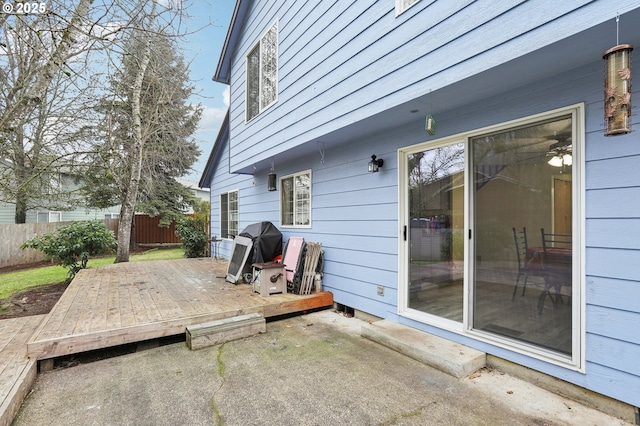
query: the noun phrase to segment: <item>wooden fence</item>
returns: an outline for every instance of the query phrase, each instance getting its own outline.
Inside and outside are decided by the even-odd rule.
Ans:
[[[176,234],[176,229],[175,222],[173,222],[167,227],[159,227],[160,216],[150,217],[146,215],[136,215],[134,224],[135,228],[135,244],[181,244],[181,239]]]
[[[39,251],[32,249],[21,250],[20,247],[26,240],[35,236],[54,232],[60,227],[70,224],[72,222],[52,222],[48,223],[8,224],[0,224],[0,268],[3,267],[34,263],[46,260],[45,256]],[[117,219],[106,219],[102,222],[117,235]]]
[[[20,246],[27,240],[35,236],[54,232],[60,227],[70,224],[72,222],[52,222],[50,223],[8,224],[0,224],[0,268],[39,262],[46,260],[45,256],[39,251],[32,249],[21,250]],[[146,215],[136,215],[134,224],[135,228],[135,243],[139,245],[179,245],[182,241],[176,234],[176,227],[173,221],[169,227],[159,227],[159,217],[150,217]],[[105,219],[104,222],[108,229],[112,230],[117,238],[118,224],[118,219]]]
[[[159,227],[159,217],[150,217],[146,215],[136,215],[134,224],[135,228],[135,244],[144,246],[167,245],[178,245],[182,242],[180,238],[176,233],[176,225],[174,221],[167,227]],[[205,231],[209,236],[210,230],[210,223],[207,222],[205,226]],[[184,216],[194,217],[193,213]],[[209,253],[210,246],[207,249],[207,257]]]

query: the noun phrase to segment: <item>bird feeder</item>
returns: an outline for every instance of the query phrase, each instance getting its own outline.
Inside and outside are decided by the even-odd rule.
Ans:
[[[629,44],[622,44],[614,47],[606,51],[603,56],[605,63],[605,80],[604,85],[605,99],[604,103],[605,125],[605,136],[624,134],[631,132],[631,72],[632,68],[631,61],[631,53],[633,46]]]

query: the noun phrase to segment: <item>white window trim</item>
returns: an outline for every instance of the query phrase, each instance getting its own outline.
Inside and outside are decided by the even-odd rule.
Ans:
[[[245,86],[245,123],[249,122],[261,115],[265,111],[278,102],[279,62],[279,21],[276,19],[264,32],[256,43],[252,45],[245,57],[245,73],[246,77]],[[276,29],[276,57],[275,86],[275,98],[268,105],[262,106],[260,100],[262,92],[262,74],[263,64],[262,51],[260,46],[265,37],[275,25]],[[259,89],[258,108],[258,113],[254,116],[250,118],[248,116],[249,110],[248,106],[249,78],[249,66],[248,55],[258,46],[259,58],[259,72],[260,72],[258,80]]]
[[[399,230],[411,226],[407,222],[408,200],[404,190],[407,184],[406,177],[406,155],[421,149],[426,149],[449,144],[455,142],[465,141],[465,152],[469,152],[469,142],[471,138],[484,133],[491,133],[570,114],[572,115],[573,149],[573,162],[574,174],[577,178],[572,179],[573,214],[573,244],[574,252],[572,298],[575,304],[572,313],[572,330],[572,356],[568,357],[540,347],[509,339],[472,329],[470,322],[471,313],[472,287],[468,282],[472,277],[472,263],[465,260],[463,323],[452,321],[409,308],[407,304],[407,290],[404,278],[399,278],[397,312],[400,316],[471,338],[520,354],[532,357],[567,369],[585,373],[586,355],[586,309],[585,238],[586,226],[584,149],[585,151],[585,106],[583,102],[550,111],[479,129],[475,129],[435,141],[429,141],[398,149],[398,204]],[[465,229],[469,229],[473,213],[470,209],[469,178],[470,159],[465,154],[465,173],[467,177],[465,188]],[[401,234],[398,239],[398,265],[399,277],[407,277],[408,269],[404,262],[407,257],[407,248]],[[469,240],[465,238],[464,258],[470,260],[472,255]]]
[[[36,214],[36,222],[39,223],[48,223],[61,222],[63,221],[62,216],[62,212],[60,211],[37,211]],[[44,214],[45,212],[47,215],[47,222],[40,222],[39,219],[40,214]],[[52,221],[51,219],[52,215],[56,215],[58,216],[58,220]]]
[[[283,207],[282,199],[280,196],[279,203],[279,213],[280,226],[284,228],[312,228],[312,185],[313,187],[312,169],[307,170],[287,175],[280,178],[280,191],[282,191],[282,182],[284,179],[293,178],[295,183],[295,177],[307,174],[309,175],[309,225],[295,225],[295,207],[296,203],[295,194],[294,190],[293,210],[293,225],[286,225],[282,223],[282,219]]]
[[[418,3],[419,0],[415,0],[411,5],[405,6],[405,1],[403,0],[395,0],[395,16],[397,17],[403,13],[408,10],[417,3]]]
[[[221,192],[220,192],[218,197],[219,207],[219,215],[220,213],[219,224],[220,238],[224,240],[233,240],[233,238],[226,235],[222,235],[223,226],[222,223],[222,201],[221,199],[223,195],[227,195],[227,216],[229,215],[228,204],[228,195],[232,193],[236,193],[236,201],[238,205],[238,210],[237,212],[239,217],[239,190],[237,189]],[[236,226],[239,227],[239,218],[236,222]],[[229,220],[227,218],[227,229]],[[240,231],[238,228],[238,233]]]

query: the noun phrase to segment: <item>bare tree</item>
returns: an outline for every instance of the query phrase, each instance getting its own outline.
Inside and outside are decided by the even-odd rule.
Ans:
[[[49,0],[44,9],[27,14],[0,14],[0,178],[0,200],[16,204],[15,223],[25,223],[27,210],[39,207],[60,210],[72,208],[77,197],[67,192],[67,186],[58,184],[61,177],[81,174],[85,165],[89,142],[95,141],[96,110],[93,105],[107,82],[106,76],[132,30],[143,34],[155,23],[178,34],[179,24],[184,12],[181,7],[173,7],[173,2],[114,0],[95,2],[91,0]]]
[[[27,15],[1,15],[0,20],[2,35],[0,42],[0,197],[16,203],[16,222],[25,222],[27,209],[40,206],[70,208],[76,196],[65,192],[63,185],[55,184],[62,174],[92,178],[91,172],[101,168],[104,173],[95,175],[95,193],[111,193],[110,199],[121,204],[117,261],[127,261],[133,216],[137,206],[146,204],[149,209],[161,208],[155,196],[162,193],[168,204],[183,205],[190,195],[172,179],[186,173],[199,154],[196,144],[186,139],[194,132],[201,113],[200,108],[184,104],[192,89],[185,86],[187,68],[181,58],[167,55],[162,46],[169,45],[175,49],[174,41],[184,35],[182,21],[186,14],[181,2],[150,0],[110,0],[103,2],[88,0],[50,0],[46,12]],[[167,75],[158,74],[163,60],[170,66]],[[164,79],[171,82],[160,91],[157,82]],[[177,74],[183,79],[170,78],[170,72]],[[114,183],[116,187],[105,190],[108,183]],[[158,182],[165,182],[165,187],[160,191]],[[119,68],[125,65],[128,70],[123,74]],[[174,165],[166,161],[181,158]],[[163,155],[162,149],[175,151]],[[115,116],[119,122],[108,123]]]
[[[136,209],[163,216],[181,214],[192,200],[191,193],[174,179],[187,173],[199,154],[197,146],[190,137],[196,129],[201,113],[201,107],[189,105],[188,101],[193,89],[189,84],[188,68],[182,57],[178,54],[174,36],[166,26],[156,24],[153,13],[147,13],[139,27],[127,31],[128,39],[124,43],[118,70],[112,77],[109,94],[102,99],[101,108],[104,115],[104,143],[100,142],[96,148],[101,161],[95,161],[93,175],[100,178],[88,180],[87,191],[91,204],[101,206],[121,204],[116,262],[128,261],[133,219]]]
[[[81,123],[78,102],[70,102],[72,96],[78,101],[86,94],[72,79],[84,66],[83,62],[73,60],[80,52],[72,47],[81,34],[80,28],[87,18],[91,1],[81,0],[76,6],[66,10],[69,20],[53,14],[3,15],[0,21],[1,40],[0,49],[0,104],[2,112],[0,118],[0,197],[16,204],[15,223],[24,223],[27,209],[45,206],[58,209],[69,207],[69,196],[60,191],[61,171],[71,171],[69,166],[79,150],[75,144],[69,144],[71,133],[80,132]]]

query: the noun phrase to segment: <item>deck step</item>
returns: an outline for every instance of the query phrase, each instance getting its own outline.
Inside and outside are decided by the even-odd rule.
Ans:
[[[247,337],[260,333],[266,332],[266,321],[264,317],[256,313],[253,313],[229,318],[227,318],[196,325],[188,326],[186,332],[187,346],[193,350]]]
[[[366,338],[383,345],[423,363],[458,378],[465,377],[484,367],[486,363],[486,354],[482,352],[434,335],[400,324],[385,320],[381,320],[372,323],[368,323],[362,326],[361,335]]]

